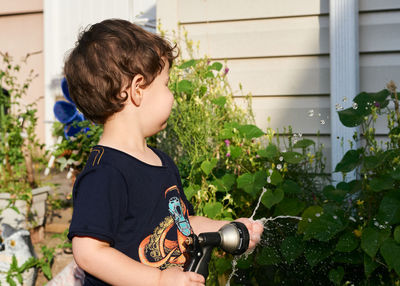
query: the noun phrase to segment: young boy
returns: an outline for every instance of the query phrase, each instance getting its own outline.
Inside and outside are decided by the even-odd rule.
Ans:
[[[181,267],[185,261],[185,239],[192,233],[217,231],[228,221],[217,221],[194,215],[193,207],[185,197],[177,168],[171,159],[160,151],[147,146],[145,139],[165,128],[173,103],[173,96],[168,88],[169,70],[174,59],[174,48],[157,35],[152,34],[129,22],[122,20],[106,20],[92,26],[82,34],[66,61],[64,69],[71,97],[85,117],[104,126],[104,132],[98,145],[93,148],[85,168],[75,182],[73,195],[74,211],[68,236],[72,241],[73,252],[76,262],[86,272],[85,285],[205,285],[204,277],[196,273],[182,271]],[[259,241],[263,228],[261,224],[242,218],[250,234],[250,248],[254,248]]]

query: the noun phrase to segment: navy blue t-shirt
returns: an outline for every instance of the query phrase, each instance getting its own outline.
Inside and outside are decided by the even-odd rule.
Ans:
[[[73,201],[74,209],[68,236],[69,240],[76,236],[89,236],[109,243],[113,247],[135,260],[147,265],[164,269],[174,265],[181,265],[185,263],[184,250],[184,242],[186,238],[192,231],[189,221],[188,216],[194,214],[193,207],[185,197],[177,167],[167,155],[160,151],[152,148],[162,161],[162,166],[154,166],[143,162],[124,152],[111,148],[99,145],[93,148],[84,170],[78,177],[73,187]],[[85,285],[108,285],[86,272]]]

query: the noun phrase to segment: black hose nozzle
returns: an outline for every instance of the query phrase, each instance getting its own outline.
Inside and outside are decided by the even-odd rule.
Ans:
[[[184,268],[184,270],[198,273],[202,275],[206,278],[208,277],[208,265],[211,258],[212,251],[214,247],[219,247],[228,253],[235,255],[243,254],[248,248],[250,239],[248,229],[243,223],[237,222],[232,222],[225,225],[217,232],[212,232],[202,233],[197,236],[195,234],[191,234],[186,241],[187,249],[187,259]]]

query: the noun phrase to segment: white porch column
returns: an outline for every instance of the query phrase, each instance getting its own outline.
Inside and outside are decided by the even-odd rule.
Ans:
[[[359,49],[358,44],[359,40],[358,33],[358,0],[330,0],[330,10],[329,14],[330,32],[330,87],[331,133],[331,143],[332,149],[331,153],[332,159],[332,163],[331,167],[333,171],[344,155],[350,148],[349,142],[352,138],[355,128],[350,128],[343,126],[340,122],[337,112],[338,105],[348,109],[352,104],[352,99],[356,96],[359,91]],[[333,173],[332,178],[335,184],[342,180],[342,173]],[[346,182],[355,178],[355,172],[346,175]]]

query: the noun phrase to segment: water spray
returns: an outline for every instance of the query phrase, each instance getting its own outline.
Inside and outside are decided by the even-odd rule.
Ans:
[[[208,267],[214,247],[219,247],[226,252],[235,255],[241,255],[248,249],[250,237],[247,228],[243,223],[237,222],[232,222],[225,225],[217,232],[200,233],[197,237],[195,234],[191,234],[186,241],[188,258],[184,267],[184,271],[196,272],[202,275],[206,280],[209,274]]]

